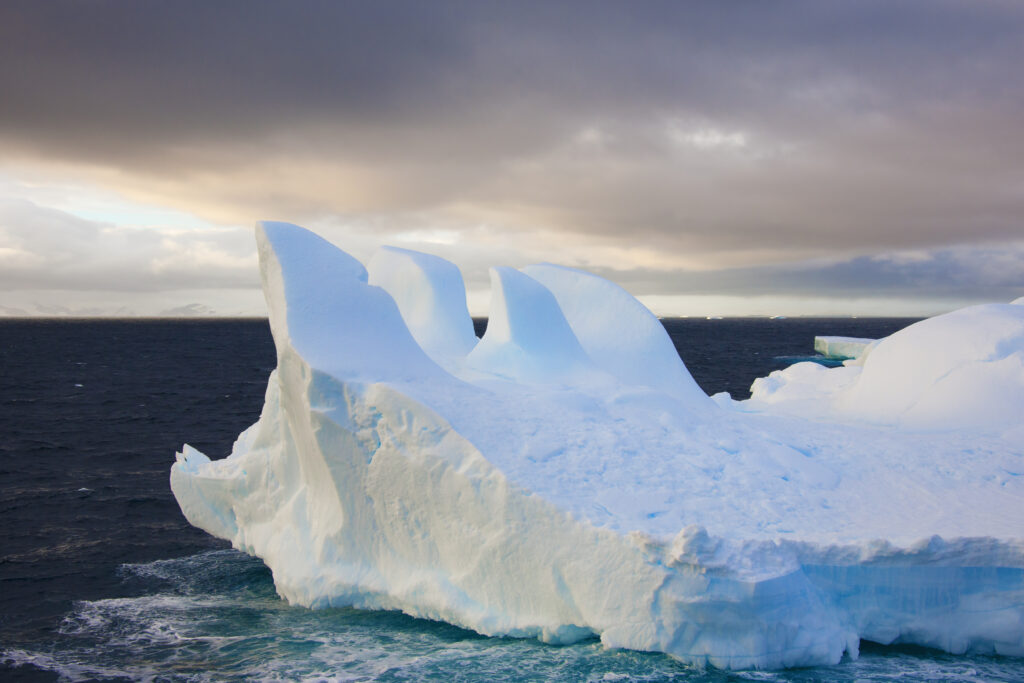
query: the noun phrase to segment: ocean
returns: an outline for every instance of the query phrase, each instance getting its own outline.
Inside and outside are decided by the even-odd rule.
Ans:
[[[984,656],[956,657],[927,649],[862,644],[862,657],[834,667],[731,673],[689,667],[661,654],[605,650],[596,640],[558,648],[530,640],[488,638],[450,625],[407,617],[401,613],[335,609],[313,611],[288,605],[277,597],[268,568],[187,524],[170,492],[168,478],[175,451],[186,441],[212,457],[226,456],[236,435],[257,419],[275,355],[266,320],[1,320],[0,335],[0,681],[79,680],[230,681],[238,680],[441,681],[1024,681],[1023,659]],[[913,319],[674,319],[662,321],[695,379],[709,393],[728,391],[736,398],[746,398],[752,379],[812,355],[814,334],[881,337],[912,323]]]

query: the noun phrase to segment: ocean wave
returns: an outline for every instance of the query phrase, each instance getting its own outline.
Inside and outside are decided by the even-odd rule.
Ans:
[[[961,658],[921,649],[865,647],[860,659],[837,667],[768,672],[729,673],[687,666],[661,654],[606,649],[594,640],[567,646],[544,645],[535,640],[488,638],[456,627],[391,612],[370,612],[347,608],[312,610],[290,606],[275,595],[269,572],[259,560],[235,551],[219,550],[181,558],[121,566],[120,573],[127,580],[154,581],[155,590],[141,596],[76,602],[61,624],[58,638],[50,648],[3,650],[0,661],[9,670],[24,666],[55,673],[64,681],[116,680],[165,681],[393,681],[434,679],[452,681],[684,681],[692,683],[739,681],[805,682],[814,681],[914,681],[943,680],[967,682],[1014,679],[1020,675],[1019,661],[994,657]]]

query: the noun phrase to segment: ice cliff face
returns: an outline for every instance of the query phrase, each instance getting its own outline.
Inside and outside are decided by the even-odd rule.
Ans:
[[[461,278],[453,265],[431,256],[386,247],[365,267],[336,248],[298,227],[266,222],[257,227],[261,271],[278,358],[259,421],[239,437],[229,458],[213,461],[187,445],[171,469],[171,486],[188,521],[265,560],[284,599],[306,606],[349,605],[400,610],[495,635],[535,637],[558,644],[596,635],[608,646],[667,652],[684,660],[729,668],[778,667],[839,662],[844,652],[856,657],[859,639],[912,642],[956,652],[975,650],[1024,655],[1024,437],[1008,422],[939,433],[827,423],[715,405],[697,388],[657,319],[619,287],[585,273],[548,265],[492,270],[492,307],[487,332],[479,343],[472,334]]]

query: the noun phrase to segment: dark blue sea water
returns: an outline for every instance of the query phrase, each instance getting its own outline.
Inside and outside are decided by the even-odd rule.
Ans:
[[[597,641],[556,648],[531,641],[482,637],[463,629],[393,613],[338,609],[314,611],[288,606],[276,596],[269,570],[258,560],[238,553],[185,523],[168,488],[168,472],[176,451],[186,440],[213,457],[226,455],[235,436],[257,418],[275,353],[265,321],[7,321],[0,326],[0,680],[201,680],[680,681],[825,681],[1024,680],[1024,660],[994,657],[954,657],[928,650],[863,645],[861,659],[837,667],[729,674],[685,666],[664,655],[604,650]],[[813,335],[885,336],[913,321],[888,319],[791,319],[665,320],[666,327],[695,378],[707,392],[727,391],[743,399],[752,379],[811,355]]]

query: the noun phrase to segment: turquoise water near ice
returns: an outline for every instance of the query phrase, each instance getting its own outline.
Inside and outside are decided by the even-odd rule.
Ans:
[[[246,681],[251,680],[405,681],[676,681],[699,682],[750,681],[1011,681],[1024,679],[1024,661],[997,657],[957,657],[927,650],[867,646],[859,659],[832,666],[769,672],[723,672],[684,665],[663,654],[604,649],[597,640],[566,646],[548,646],[537,641],[486,637],[446,624],[408,617],[397,612],[371,612],[352,609],[311,610],[290,606],[276,596],[270,571],[258,560],[232,550],[217,550],[182,558],[121,566],[122,580],[142,585],[142,596],[76,602],[49,646],[4,651],[2,658],[9,667],[27,664],[70,680]]]

